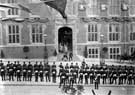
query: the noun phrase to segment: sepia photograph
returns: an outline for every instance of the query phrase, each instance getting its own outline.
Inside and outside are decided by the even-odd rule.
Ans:
[[[135,0],[0,0],[0,95],[135,95]]]

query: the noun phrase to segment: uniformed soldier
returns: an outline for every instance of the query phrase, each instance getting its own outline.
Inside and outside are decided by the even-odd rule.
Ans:
[[[52,71],[51,70],[52,75],[52,82],[55,83],[56,83],[57,74],[56,65],[54,61],[53,64],[51,68],[53,69],[51,69]]]
[[[60,80],[59,89],[62,85],[62,83],[64,87],[66,83],[66,73],[64,69],[62,69],[60,76]]]
[[[66,84],[69,84],[70,80],[69,77],[70,79],[70,71],[68,67],[65,67],[66,79]]]
[[[65,70],[69,70],[69,67],[68,63],[66,63],[65,68]]]
[[[98,70],[96,74],[98,82],[98,84],[100,84],[101,74],[100,70]]]
[[[15,78],[17,74],[16,75],[17,67],[16,60],[13,65],[14,74]]]
[[[32,74],[33,70],[33,66],[29,61],[28,68],[28,73],[27,71],[28,75],[28,81],[32,81]]]
[[[27,72],[28,68],[26,63],[24,61],[23,66],[23,70],[22,71],[23,77],[23,81],[27,81]]]
[[[115,84],[117,84],[117,80],[118,76],[117,70],[114,70],[112,73],[112,85],[115,81]]]
[[[50,83],[50,64],[49,66],[48,61],[45,66],[45,70],[43,71],[45,71],[45,75],[46,81],[47,83],[49,81]]]
[[[5,78],[5,76],[6,72],[4,64],[2,62],[0,71],[2,80],[3,81],[7,80]]]
[[[7,75],[9,80],[9,72],[10,62],[9,60],[6,66],[6,77]]]
[[[118,72],[119,74],[119,85],[123,84],[123,80],[122,77],[123,79],[123,74],[121,69],[120,67]]]
[[[89,69],[86,69],[84,72],[85,84],[88,84],[89,73]]]
[[[60,63],[59,68],[59,72],[58,76],[60,76],[63,69],[64,69],[64,65],[63,67],[62,63]]]
[[[103,81],[101,82],[104,84],[106,84],[106,80],[107,76],[106,72],[103,68],[99,71],[101,72],[101,77]]]
[[[20,65],[18,61],[18,63],[16,69],[17,81],[21,81],[21,74],[22,68],[21,63]]]
[[[108,72],[109,84],[112,84],[113,74],[112,70],[111,70],[109,67]]]
[[[83,84],[83,74],[84,72],[82,68],[81,68],[79,72],[79,74],[78,85],[79,83]]]
[[[95,77],[94,73],[94,69],[92,68],[90,68],[89,73],[90,80],[90,84],[93,84]]]
[[[135,86],[135,70],[133,70],[133,80]]]
[[[52,69],[56,69],[56,65],[55,62],[53,62]]]
[[[95,89],[97,89],[98,91],[99,85],[99,81],[98,76],[95,76]]]
[[[76,70],[77,78],[78,78],[79,67],[77,62],[76,65],[74,66],[75,72]]]
[[[125,85],[127,81],[128,69],[127,71],[127,66],[124,66],[124,71],[123,69],[124,75],[124,83]]]
[[[83,70],[84,69],[86,64],[85,60],[83,58],[82,65]]]
[[[89,67],[87,63],[84,70],[84,72],[85,84],[88,84],[89,72]]]
[[[128,79],[127,81],[130,86],[132,83],[133,75],[133,71],[134,70],[130,69],[128,71],[128,77],[127,75]]]
[[[14,72],[13,68],[13,64],[12,62],[9,66],[9,81],[12,81],[10,80],[14,81]]]
[[[132,80],[133,74],[131,73],[129,73],[127,82],[130,86],[132,84]]]
[[[69,78],[70,82],[69,83],[70,87],[73,87],[74,83],[74,79],[75,81],[74,77],[75,78],[73,73],[75,72],[71,71],[70,73],[70,77]]]
[[[35,65],[34,63],[34,70],[35,78],[35,82],[38,82],[39,68],[39,67],[37,63],[37,61]]]
[[[123,74],[122,78],[122,82],[125,84],[126,84],[127,76],[127,72],[125,68],[123,68],[122,73]]]
[[[77,84],[77,72],[75,68],[74,67],[73,71],[74,83]]]
[[[57,70],[56,69],[52,69],[52,82],[55,83],[56,83],[57,74]]]
[[[39,67],[39,73],[40,81],[43,82],[44,80],[44,68],[42,62],[40,62]]]
[[[72,64],[71,62],[70,69],[74,69],[74,67],[73,62]]]

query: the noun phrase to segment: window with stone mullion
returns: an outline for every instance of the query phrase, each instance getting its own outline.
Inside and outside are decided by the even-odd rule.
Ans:
[[[110,59],[117,59],[120,54],[120,48],[115,47],[111,47],[113,48],[110,48],[110,54],[109,52],[110,56]]]
[[[33,24],[32,27],[32,42],[35,43],[42,43],[43,41],[43,36],[42,25],[38,24]]]
[[[120,28],[119,24],[110,24],[109,27],[109,41],[119,41],[120,37]]]
[[[98,53],[98,48],[89,48],[88,51],[89,49],[88,54],[89,58],[98,58],[99,56],[98,57],[99,53],[98,55],[99,51]]]
[[[9,36],[8,42],[11,43],[19,43],[20,41],[19,27],[18,25],[9,25],[8,28],[8,38]]]
[[[98,41],[97,26],[97,24],[89,24],[88,27],[88,41]]]

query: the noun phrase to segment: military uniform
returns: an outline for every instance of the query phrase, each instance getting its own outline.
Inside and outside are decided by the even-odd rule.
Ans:
[[[59,89],[62,85],[62,83],[64,87],[66,83],[66,73],[63,69],[60,75],[60,80]]]
[[[56,69],[56,65],[55,62],[53,62],[52,69]]]
[[[95,76],[94,73],[94,69],[91,68],[89,71],[90,83],[91,84],[93,84]]]
[[[102,74],[103,84],[106,84],[107,75],[107,71],[103,69]]]
[[[77,84],[77,71],[74,69],[73,71],[74,83]]]
[[[44,69],[42,63],[40,63],[39,66],[39,73],[40,81],[44,81]]]
[[[12,81],[10,80],[14,81],[14,74],[13,65],[11,63],[9,66],[9,81]]]
[[[80,68],[79,75],[78,83],[81,83],[82,85],[83,81],[83,76],[84,72],[82,68],[81,70]]]
[[[14,75],[16,77],[17,66],[16,61],[15,61],[13,65]]]
[[[52,82],[55,83],[56,83],[57,73],[55,62],[53,62],[53,64],[51,68],[52,78]]]
[[[52,82],[55,83],[56,83],[57,74],[57,70],[56,69],[52,69]]]
[[[36,64],[34,66],[34,70],[35,78],[35,82],[38,82],[39,68],[39,67],[36,61]]]
[[[6,80],[5,77],[6,72],[5,67],[4,65],[1,65],[1,69],[0,70],[2,81],[5,81]]]
[[[67,68],[65,69],[66,77],[66,83],[67,85],[70,81],[69,77],[70,79],[70,75],[69,68]]]
[[[73,62],[72,64],[71,62],[70,69],[74,69],[74,67]]]
[[[27,72],[28,68],[26,64],[25,63],[24,61],[22,73],[23,75],[23,81],[27,81]]]
[[[86,65],[84,72],[85,84],[88,84],[89,72],[89,68],[87,64]]]
[[[128,73],[128,77],[127,81],[130,86],[132,84],[133,74],[132,70],[129,69]]]
[[[117,80],[118,76],[116,69],[114,72],[113,70],[112,77],[112,85],[115,81],[115,84],[117,84]]]
[[[21,64],[18,63],[17,65],[16,72],[17,77],[17,81],[21,81],[21,72],[22,68]]]
[[[99,70],[97,74],[96,74],[98,82],[100,85],[101,74]]]
[[[31,63],[29,61],[28,68],[28,73],[27,71],[28,75],[28,81],[32,81],[32,77],[33,67]]]
[[[131,72],[128,76],[128,80],[127,81],[130,86],[132,84],[132,80],[133,74]]]
[[[79,67],[77,62],[76,65],[74,66],[75,72],[76,70],[77,78],[78,78]]]
[[[62,71],[64,68],[62,64],[63,63],[60,63],[59,68],[59,72],[58,76],[60,76],[62,72]]]
[[[50,83],[50,65],[48,63],[45,65],[45,69],[44,72],[45,70],[45,74],[46,82],[48,82],[49,81]]]
[[[133,73],[133,80],[135,86],[135,70]]]
[[[99,87],[99,81],[98,76],[95,76],[95,89],[98,89]]]
[[[70,75],[69,80],[70,78],[70,82],[69,83],[72,88],[73,86],[75,81],[74,77],[75,78],[73,74],[73,72],[71,72]]]
[[[6,66],[6,74],[8,77],[9,80],[9,71],[10,63],[9,60]]]

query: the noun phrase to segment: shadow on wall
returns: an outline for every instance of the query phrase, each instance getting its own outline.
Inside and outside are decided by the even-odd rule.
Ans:
[[[5,55],[2,49],[0,55],[1,58],[5,58]]]

